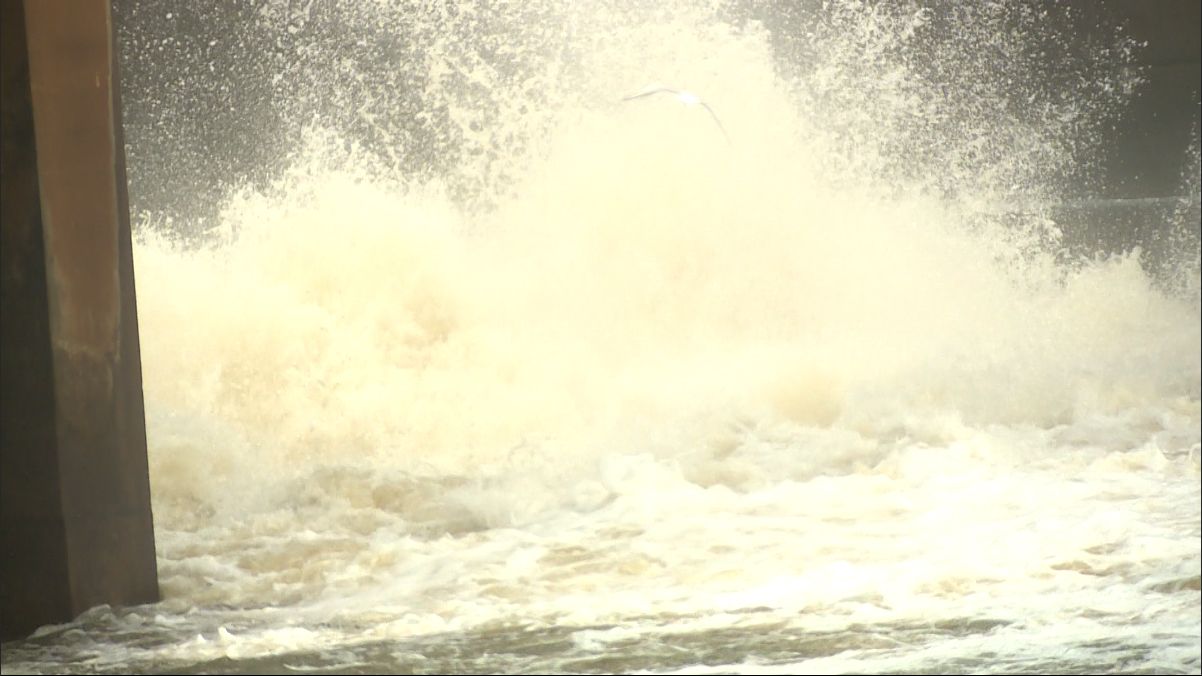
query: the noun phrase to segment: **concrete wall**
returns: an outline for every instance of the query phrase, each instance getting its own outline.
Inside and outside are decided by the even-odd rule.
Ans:
[[[1188,147],[1199,123],[1199,92],[1202,70],[1202,0],[1107,0],[1103,2],[1077,2],[1087,20],[1098,26],[1104,20],[1121,23],[1130,37],[1145,43],[1131,63],[1145,81],[1116,129],[1110,151],[1104,160],[1106,196],[1128,198],[1168,197],[1181,195],[1184,188],[1182,177]]]
[[[1197,148],[1200,119],[1199,91],[1202,78],[1202,4],[1199,0],[1073,0],[1072,5],[1079,12],[1077,33],[1081,40],[1108,40],[1104,32],[1120,25],[1124,33],[1143,44],[1132,55],[1128,67],[1138,73],[1143,83],[1106,140],[1100,161],[1100,184],[1077,200],[1053,209],[1053,215],[1066,235],[1065,244],[1069,251],[1088,256],[1100,251],[1126,251],[1139,246],[1146,267],[1171,273],[1179,261],[1191,259],[1180,248],[1192,244],[1180,238],[1182,232],[1193,232],[1195,247],[1199,224]]]
[[[134,604],[158,600],[147,463],[138,335],[119,100],[109,6],[107,0],[3,0],[2,11],[3,200],[0,215],[3,308],[0,419],[0,545],[4,554],[0,585],[0,636],[15,638],[45,623],[66,621],[96,604]]]

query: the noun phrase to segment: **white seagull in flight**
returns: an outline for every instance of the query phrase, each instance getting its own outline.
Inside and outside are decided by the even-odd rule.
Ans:
[[[709,114],[725,137],[727,142],[730,143],[730,137],[713,109],[699,97],[692,92],[660,86],[649,86],[639,93],[624,97],[621,101],[629,101],[643,98],[659,94],[668,94],[687,106],[699,106],[704,108]]]

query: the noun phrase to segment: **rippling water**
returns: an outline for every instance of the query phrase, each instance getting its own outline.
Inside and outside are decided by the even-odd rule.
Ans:
[[[1053,203],[1103,140],[1099,133],[1135,88],[1116,61],[1132,44],[1092,45],[1074,78],[1049,78],[1040,68],[1073,49],[1038,3],[931,10],[845,1],[760,15],[739,6],[598,4],[583,10],[533,2],[524,13],[465,4],[434,12],[382,3],[346,8],[335,18],[368,49],[393,36],[370,73],[355,67],[356,50],[314,41],[304,57],[329,69],[280,74],[278,96],[296,146],[268,185],[249,184],[225,198],[215,227],[142,213],[135,254],[161,603],[130,609],[103,608],[4,647],[4,673],[538,672],[729,673],[927,672],[1198,673],[1200,659],[1200,338],[1197,235],[1186,203],[1165,218],[1156,249],[1117,250],[1098,240],[1088,257],[1067,251],[1061,225],[1037,205]],[[621,101],[652,83],[695,92],[721,121],[670,96]],[[281,2],[262,4],[260,25],[298,27]],[[1197,148],[1182,150],[1184,192],[1197,196]],[[333,105],[310,116],[313,96]]]

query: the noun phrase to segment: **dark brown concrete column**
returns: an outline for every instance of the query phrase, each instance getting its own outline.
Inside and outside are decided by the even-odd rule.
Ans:
[[[3,329],[2,394],[0,453],[2,460],[2,573],[0,631],[5,639],[22,635],[42,624],[64,621],[97,604],[125,605],[156,601],[158,594],[149,488],[131,244],[111,14],[108,0],[1,0],[3,41]]]

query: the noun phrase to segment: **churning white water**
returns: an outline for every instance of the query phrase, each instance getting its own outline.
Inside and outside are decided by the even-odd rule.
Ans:
[[[271,187],[232,194],[215,229],[187,244],[148,215],[139,230],[136,265],[149,453],[162,603],[128,610],[103,608],[4,648],[5,673],[192,671],[793,673],[868,672],[1198,672],[1200,668],[1200,335],[1196,231],[1176,227],[1168,271],[1150,275],[1143,250],[1066,255],[1058,223],[1028,208],[1016,216],[1006,204],[1054,199],[1130,86],[1118,69],[1052,82],[1029,66],[1047,57],[1039,5],[985,5],[945,12],[838,1],[763,25],[727,6],[539,8],[537,19],[464,5],[447,14],[375,4],[350,17],[413,36],[421,48],[395,65],[422,75],[421,95],[455,137],[453,170],[415,174],[402,169],[413,148],[399,132],[388,152],[371,152],[319,120],[306,120],[292,161]],[[651,84],[697,93],[708,109],[668,96],[621,100]],[[342,101],[329,94],[383,128],[370,101]]]

